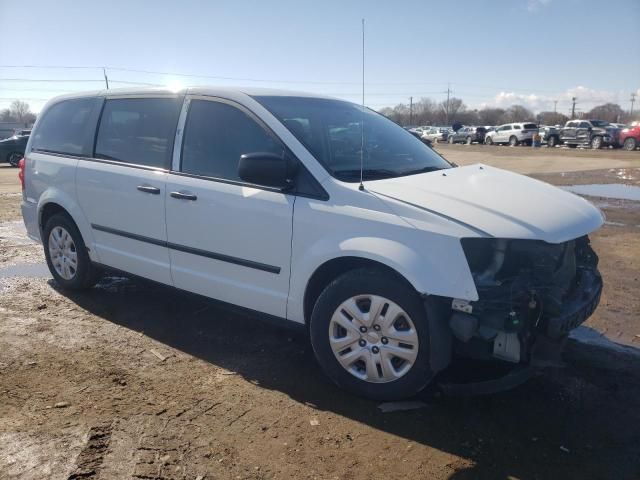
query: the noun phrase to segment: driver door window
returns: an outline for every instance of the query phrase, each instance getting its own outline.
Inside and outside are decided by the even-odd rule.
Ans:
[[[186,124],[182,152],[181,171],[189,174],[237,181],[241,181],[238,175],[238,165],[241,154],[261,152],[283,155],[284,147],[252,118],[241,110],[229,104],[216,101],[192,100],[190,106]]]

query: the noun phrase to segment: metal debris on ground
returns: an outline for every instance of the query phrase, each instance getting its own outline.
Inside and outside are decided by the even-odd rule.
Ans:
[[[165,361],[167,357],[163,355],[157,351],[153,349],[149,349],[150,354],[151,353],[158,358],[161,362]]]

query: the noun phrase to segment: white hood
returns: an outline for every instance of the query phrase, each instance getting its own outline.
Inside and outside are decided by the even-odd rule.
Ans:
[[[366,188],[383,199],[390,198],[422,210],[444,217],[474,230],[478,233],[498,238],[536,239],[552,243],[564,242],[592,232],[602,226],[604,220],[600,211],[589,202],[575,195],[537,180],[521,175],[484,165],[474,165],[415,175],[366,182]]]

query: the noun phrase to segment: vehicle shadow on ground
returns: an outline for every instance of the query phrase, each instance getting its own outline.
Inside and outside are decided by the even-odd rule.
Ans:
[[[377,403],[352,396],[335,387],[322,373],[315,361],[309,342],[303,333],[269,325],[245,314],[233,311],[205,298],[139,280],[111,276],[89,292],[64,294],[84,309],[112,323],[140,332],[151,338],[222,368],[233,371],[262,388],[280,391],[297,401],[340,415],[402,438],[465,458],[472,467],[458,466],[451,479],[564,478],[640,478],[640,360],[626,359],[625,370],[601,370],[589,346],[573,345],[567,368],[550,370],[512,391],[483,397],[465,398],[434,395],[427,397],[428,407],[418,410],[383,414],[377,408]]]

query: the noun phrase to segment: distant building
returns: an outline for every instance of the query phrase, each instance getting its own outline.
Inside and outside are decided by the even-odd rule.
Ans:
[[[28,129],[32,128],[33,124],[32,122],[0,122],[0,139],[7,138],[12,136],[19,130]]]

